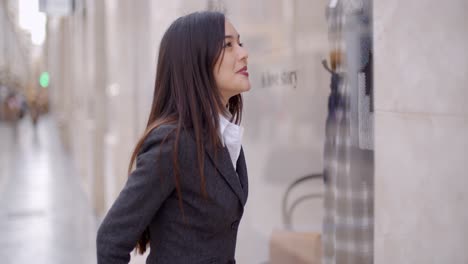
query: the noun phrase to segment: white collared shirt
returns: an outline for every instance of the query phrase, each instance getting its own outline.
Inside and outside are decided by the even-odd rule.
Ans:
[[[220,115],[220,125],[219,129],[221,141],[224,146],[226,146],[229,152],[234,169],[236,169],[237,161],[239,157],[241,149],[242,139],[244,129],[243,127],[230,122],[224,115]]]

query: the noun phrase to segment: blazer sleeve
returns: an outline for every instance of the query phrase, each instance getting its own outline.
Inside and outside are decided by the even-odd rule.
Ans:
[[[127,182],[114,203],[103,220],[98,230],[96,242],[97,250],[97,258],[98,264],[113,264],[128,263],[130,260],[130,254],[136,245],[139,238],[165,200],[175,189],[175,184],[173,180],[172,152],[173,146],[173,140],[169,137],[165,138],[170,130],[161,127],[153,130],[144,142],[136,160],[136,168],[129,176]]]

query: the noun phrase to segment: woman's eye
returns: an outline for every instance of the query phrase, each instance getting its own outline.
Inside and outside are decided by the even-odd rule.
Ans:
[[[233,47],[233,43],[231,42],[227,42],[224,46],[224,48],[229,47]],[[242,47],[245,45],[242,43],[238,43],[239,46]]]

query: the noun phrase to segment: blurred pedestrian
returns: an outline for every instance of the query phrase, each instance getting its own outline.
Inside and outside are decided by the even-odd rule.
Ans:
[[[31,119],[35,132],[37,128],[38,118],[39,120],[40,111],[37,99],[32,99],[29,106],[29,110]]]
[[[247,70],[248,55],[235,28],[220,12],[198,12],[181,17],[171,24],[161,41],[157,66],[153,102],[145,133],[136,146],[131,159],[127,183],[102,222],[97,234],[97,251],[98,263],[129,263],[130,253],[136,246],[140,253],[144,253],[149,243],[151,250],[146,263],[170,264],[187,263],[234,263],[237,231],[243,213],[248,191],[248,183],[245,159],[241,145],[243,129],[240,125],[242,112],[242,93],[251,89]],[[130,172],[135,159],[136,169]]]
[[[7,119],[12,122],[14,123],[18,121],[20,116],[21,107],[20,102],[16,94],[17,93],[10,93],[6,100],[7,110]]]

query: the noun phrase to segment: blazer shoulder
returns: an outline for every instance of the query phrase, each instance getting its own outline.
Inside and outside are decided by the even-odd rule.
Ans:
[[[139,153],[143,153],[147,151],[156,145],[159,145],[163,143],[167,143],[170,142],[173,137],[174,133],[176,127],[173,125],[162,125],[157,127],[150,131],[144,140]]]
[[[165,124],[155,128],[151,131],[149,133],[144,141],[142,146],[142,150],[150,147],[156,144],[166,143],[170,142],[174,143],[176,136],[177,129],[177,125],[173,124]],[[194,143],[192,132],[189,130],[181,129],[178,140],[180,145],[184,146],[185,148],[193,145]]]
[[[147,138],[158,138],[170,136],[171,133],[176,131],[176,125],[168,124],[163,124],[165,125],[161,125],[155,128],[151,131],[149,133]]]

